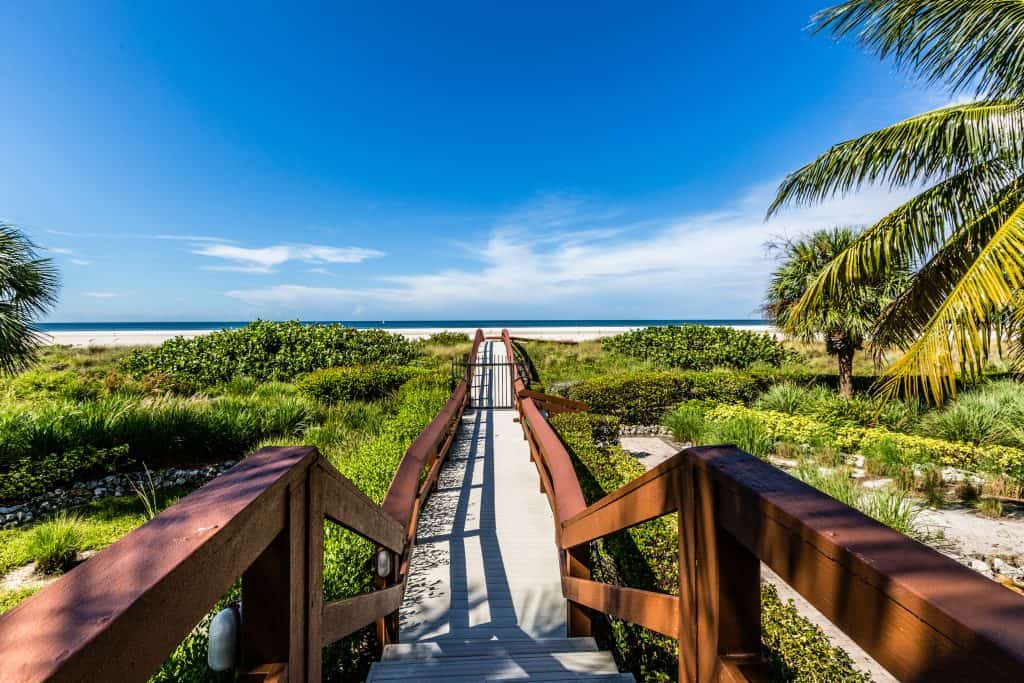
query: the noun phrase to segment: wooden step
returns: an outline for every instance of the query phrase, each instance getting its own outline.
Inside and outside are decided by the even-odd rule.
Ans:
[[[610,653],[602,651],[479,656],[443,657],[435,659],[382,661],[373,665],[367,683],[378,683],[395,680],[428,680],[432,679],[504,681],[519,680],[578,680],[601,674],[619,677],[619,672]]]
[[[478,641],[441,641],[395,644],[385,646],[382,661],[409,660],[421,660],[451,657],[468,657],[512,656],[539,653],[598,652],[599,648],[593,638],[581,638],[544,639],[521,641],[498,640]]]

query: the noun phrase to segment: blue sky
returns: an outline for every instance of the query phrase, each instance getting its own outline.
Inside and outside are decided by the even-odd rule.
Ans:
[[[753,317],[771,266],[763,245],[772,235],[793,234],[831,223],[861,223],[877,216],[900,199],[882,190],[762,222],[773,188],[784,175],[839,141],[946,102],[851,45],[807,34],[808,18],[828,0],[695,2],[683,3],[288,3],[4,3],[0,9],[0,220],[20,225],[55,258],[64,274],[61,301],[50,320],[233,320],[257,317],[332,319]]]

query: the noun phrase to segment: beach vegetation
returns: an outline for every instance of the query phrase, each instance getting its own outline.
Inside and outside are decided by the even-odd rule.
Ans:
[[[200,387],[208,387],[231,382],[239,377],[249,377],[258,381],[291,380],[310,372],[325,368],[360,365],[406,365],[418,355],[415,345],[399,335],[376,329],[360,330],[338,324],[303,324],[297,321],[283,322],[256,321],[243,328],[221,330],[192,338],[176,337],[155,347],[135,350],[123,361],[124,368],[135,376],[140,378],[155,372],[164,373]]]
[[[664,326],[643,328],[604,339],[601,343],[603,349],[648,361],[667,368],[710,370],[714,368],[746,368],[756,364],[778,366],[788,361],[794,360],[795,354],[769,334],[737,329],[725,326],[710,326],[688,324],[680,326]]]

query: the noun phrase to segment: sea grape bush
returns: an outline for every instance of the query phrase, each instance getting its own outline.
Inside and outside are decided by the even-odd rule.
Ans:
[[[329,405],[342,401],[357,400],[374,400],[390,394],[418,373],[416,369],[403,366],[350,366],[352,367],[329,368],[312,372],[298,381],[297,388],[300,394],[324,404]]]
[[[605,339],[602,343],[603,349],[653,362],[668,367],[703,370],[719,367],[746,368],[755,364],[777,366],[796,359],[796,354],[770,335],[724,327],[687,324],[679,326],[650,327],[629,332]]]
[[[338,324],[318,325],[304,325],[297,321],[283,322],[257,321],[239,329],[223,330],[189,339],[177,337],[153,348],[135,351],[124,362],[125,369],[138,377],[156,372],[169,374],[202,387],[226,383],[241,375],[259,380],[289,380],[318,369],[358,365],[406,365],[417,356],[416,347],[404,337],[381,330],[359,330]]]

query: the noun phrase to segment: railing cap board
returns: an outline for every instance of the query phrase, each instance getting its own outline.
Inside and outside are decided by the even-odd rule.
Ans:
[[[574,516],[586,508],[586,503],[568,451],[546,419],[541,414],[533,398],[524,393],[525,385],[513,363],[512,370],[517,395],[520,399],[521,410],[532,432],[550,473],[553,489],[554,509],[556,528],[561,528],[562,522]],[[506,328],[501,334],[509,358],[514,359],[509,332]]]
[[[689,449],[674,457],[693,457],[698,466],[705,468],[722,488],[731,488],[737,495],[723,498],[719,506],[729,508],[729,497],[736,507],[722,516],[734,521],[736,537],[764,559],[768,551],[780,551],[757,533],[755,515],[765,516],[788,528],[790,533],[842,567],[846,573],[870,585],[979,659],[977,663],[1020,676],[1024,675],[1024,597],[1000,585],[928,547],[889,528],[762,461],[733,447],[702,447]]]
[[[0,617],[0,681],[83,680],[136,680],[149,676],[285,525],[285,488],[308,470],[318,457],[317,449],[306,447],[264,449],[251,456]]]

